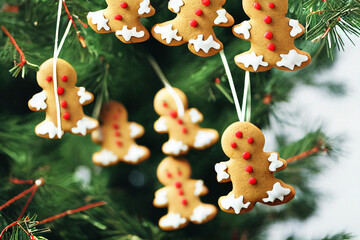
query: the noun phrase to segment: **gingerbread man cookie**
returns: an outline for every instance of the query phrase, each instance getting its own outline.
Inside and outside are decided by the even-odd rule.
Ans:
[[[225,4],[226,0],[170,0],[168,6],[171,11],[177,14],[176,18],[170,21],[155,25],[152,30],[152,34],[157,40],[166,45],[173,46],[178,46],[188,42],[188,47],[190,51],[199,56],[206,57],[216,54],[223,49],[223,45],[215,35],[213,30],[213,26],[228,27],[234,25],[234,18],[224,9],[221,7]]]
[[[155,198],[153,202],[154,206],[161,208],[164,207],[168,207],[168,214],[162,217],[159,221],[159,226],[164,230],[175,230],[185,227],[190,221],[196,224],[201,224],[209,221],[215,217],[217,213],[217,210],[215,206],[210,204],[205,204],[201,202],[200,197],[208,193],[208,189],[204,186],[204,182],[201,180],[196,180],[190,179],[191,173],[191,168],[189,162],[182,158],[167,157],[159,164],[157,171],[157,176],[159,181],[166,186],[156,191]]]
[[[42,64],[37,74],[37,81],[40,87],[43,88],[43,91],[35,95],[29,100],[28,105],[32,111],[46,111],[46,117],[44,121],[36,126],[35,132],[38,136],[51,139],[61,138],[65,132],[69,132],[73,134],[84,136],[98,127],[98,121],[83,114],[82,106],[91,103],[94,98],[92,94],[86,91],[84,87],[76,87],[75,84],[77,81],[77,75],[73,67],[64,60],[58,58],[56,66],[57,66],[56,82],[57,86],[56,93],[54,90],[53,59],[49,59]]]
[[[217,131],[213,129],[204,129],[199,126],[199,123],[202,122],[203,118],[202,114],[195,108],[187,109],[188,104],[186,96],[181,90],[174,88],[174,91],[177,93],[181,100],[185,109],[185,113],[182,119],[178,115],[177,106],[174,99],[166,88],[162,88],[156,95],[154,101],[155,112],[161,116],[154,124],[154,129],[160,133],[169,133],[169,141],[164,144],[162,148],[163,152],[168,155],[177,156],[187,153],[191,148],[200,149],[204,149],[211,146],[218,140],[219,136]]]
[[[90,26],[95,32],[100,33],[108,33],[115,32],[115,34],[122,42],[127,43],[134,43],[143,42],[149,39],[150,35],[146,28],[140,23],[140,18],[149,17],[155,14],[155,10],[150,4],[150,0],[106,0],[108,6],[106,9],[88,13],[88,22]]]
[[[132,164],[136,164],[147,159],[150,155],[150,152],[148,148],[136,144],[135,139],[136,139],[144,135],[144,128],[140,125],[134,122],[128,122],[128,115],[124,106],[120,103],[113,101],[111,101],[103,106],[100,115],[101,125],[98,130],[94,131],[92,134],[92,138],[94,142],[101,145],[102,149],[98,152],[93,154],[93,161],[96,165],[103,166],[108,166],[113,165],[121,161]]]
[[[233,33],[240,38],[251,42],[251,46],[250,50],[235,57],[235,61],[238,66],[246,71],[257,72],[261,72],[269,70],[274,67],[286,71],[294,71],[306,66],[311,62],[311,58],[309,54],[296,48],[293,41],[304,33],[304,27],[300,24],[298,20],[290,19],[285,16],[288,10],[288,0],[271,1],[265,0],[248,0],[243,2],[243,7],[246,14],[250,17],[250,21],[245,21],[240,24],[233,27]]]
[[[218,203],[222,210],[229,213],[241,214],[251,211],[257,202],[269,205],[278,205],[288,202],[293,199],[295,195],[295,191],[293,187],[274,177],[273,174],[286,168],[287,162],[279,157],[279,154],[275,152],[269,153],[263,151],[265,140],[264,136],[260,129],[248,122],[236,122],[229,126],[223,134],[221,143],[223,150],[230,160],[226,162],[221,162],[215,165],[215,169],[217,173],[217,180],[222,183],[231,181],[233,185],[233,190],[226,196],[220,197]]]

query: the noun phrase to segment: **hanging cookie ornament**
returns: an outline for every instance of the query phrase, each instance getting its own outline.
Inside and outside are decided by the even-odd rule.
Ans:
[[[120,161],[132,164],[136,164],[145,160],[150,156],[150,152],[148,148],[136,144],[135,139],[136,139],[144,135],[144,128],[140,125],[134,122],[128,122],[128,115],[127,111],[123,105],[115,101],[110,101],[110,102],[102,106],[100,117],[101,124],[98,130],[95,130],[92,134],[92,140],[101,146],[101,150],[93,155],[92,159],[95,164],[101,166],[108,166],[116,164]]]
[[[240,38],[251,42],[251,46],[250,50],[235,57],[235,61],[238,66],[246,71],[257,72],[261,72],[269,70],[275,67],[281,70],[288,71],[294,71],[302,68],[306,66],[311,62],[311,58],[309,54],[296,48],[293,41],[304,33],[304,27],[300,24],[298,20],[290,19],[285,16],[288,10],[288,0],[275,1],[255,0],[243,1],[243,7],[246,14],[250,17],[250,21],[245,21],[233,27],[233,33]]]
[[[293,199],[295,195],[295,191],[293,187],[274,177],[274,173],[285,169],[287,165],[286,161],[280,158],[277,152],[268,153],[263,151],[265,140],[264,136],[260,129],[248,122],[236,122],[229,126],[223,134],[221,142],[223,150],[230,160],[226,162],[220,162],[215,165],[215,169],[217,173],[217,180],[222,183],[231,181],[233,185],[233,190],[226,196],[220,197],[218,204],[223,211],[230,213],[241,214],[251,211],[257,202],[269,205],[277,205],[286,203]]]
[[[202,224],[209,221],[215,217],[217,213],[217,209],[214,205],[202,203],[199,197],[207,194],[208,190],[203,181],[190,179],[191,173],[191,168],[189,162],[182,158],[167,157],[159,164],[157,171],[157,176],[159,181],[166,186],[156,191],[155,198],[153,202],[154,206],[161,208],[168,207],[168,213],[159,220],[159,226],[164,230],[175,230],[185,227],[190,222],[197,224]]]
[[[225,4],[226,0],[170,0],[167,7],[173,12],[177,14],[176,18],[170,21],[155,25],[152,30],[152,34],[157,40],[166,45],[173,46],[178,46],[188,42],[188,47],[190,51],[199,56],[206,57],[214,55],[223,49],[223,45],[215,35],[213,30],[213,26],[228,27],[234,25],[234,20],[232,16],[226,12],[227,11],[221,7]]]
[[[93,30],[98,33],[110,33],[114,32],[117,38],[124,43],[136,43],[143,42],[149,39],[150,35],[146,28],[141,24],[140,19],[141,18],[149,17],[155,14],[155,10],[150,4],[150,0],[106,0],[108,6],[106,9],[95,12],[89,12],[87,17],[88,23]]]
[[[184,108],[184,112],[183,116],[179,116],[177,105],[172,94],[168,90],[167,88],[162,88],[156,95],[154,101],[154,106],[156,113],[160,115],[160,118],[154,123],[154,129],[159,133],[169,133],[169,141],[164,144],[162,148],[163,152],[168,155],[177,156],[185,154],[192,148],[199,149],[205,149],[216,143],[219,137],[218,132],[213,129],[204,129],[199,126],[203,119],[203,115],[195,108],[187,109],[188,104],[186,96],[182,91],[176,88],[173,88],[174,92],[181,99],[181,103]]]

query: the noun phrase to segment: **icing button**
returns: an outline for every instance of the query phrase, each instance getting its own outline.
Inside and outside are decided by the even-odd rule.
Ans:
[[[273,37],[273,33],[269,31],[265,33],[265,38],[268,39],[272,39]]]
[[[125,2],[123,2],[120,4],[121,8],[127,8],[128,6],[129,5]]]
[[[267,25],[268,24],[272,23],[272,18],[270,16],[266,16],[264,19],[264,21]]]
[[[210,5],[210,0],[201,0],[201,3],[206,6]]]
[[[167,174],[166,174],[168,178],[171,178],[172,176],[172,174],[168,172]]]
[[[170,110],[170,115],[172,118],[176,118],[177,116],[177,112],[172,110],[171,112]]]
[[[180,119],[178,119],[177,122],[178,124],[182,125],[183,123],[184,122]]]
[[[269,8],[271,9],[275,8],[275,4],[271,2],[269,4]]]
[[[249,144],[252,144],[254,141],[255,140],[251,137],[249,137],[247,141],[248,141]]]
[[[62,100],[60,104],[62,108],[66,108],[67,107],[67,103],[64,99],[63,102]]]
[[[179,181],[175,182],[175,187],[177,188],[181,188],[182,185],[181,182],[177,182]]]
[[[179,189],[178,192],[178,193],[181,197],[184,193],[182,189]]]
[[[254,178],[250,178],[248,182],[250,183],[248,184],[255,185],[257,182],[258,181]]]
[[[201,16],[203,13],[204,12],[200,9],[196,9],[195,12],[195,13],[197,16]]]
[[[182,133],[186,134],[187,132],[187,128],[183,127],[182,129]]]
[[[67,82],[68,81],[68,77],[65,75],[61,77],[61,79],[63,82]]]
[[[119,131],[116,131],[115,134],[116,137],[120,137],[121,135]]]
[[[249,173],[253,172],[253,168],[250,166],[246,166],[245,171]]]
[[[121,141],[116,141],[117,146],[121,147],[123,145]]]
[[[252,155],[248,152],[244,152],[243,154],[243,158],[246,160],[248,160],[251,156]]]
[[[70,116],[71,115],[67,112],[66,111],[63,115],[63,119],[68,120],[69,120]]]
[[[237,146],[238,145],[234,142],[232,142],[231,145],[232,148],[236,148]]]
[[[113,128],[116,129],[120,128],[119,127],[119,125],[115,123],[114,125],[113,123]]]
[[[239,131],[235,133],[235,136],[238,138],[242,138],[243,136],[242,132],[240,131]]]
[[[254,6],[255,9],[260,10],[261,9],[261,5],[257,2],[255,2],[253,6]]]
[[[267,47],[270,51],[274,51],[276,48],[274,44],[273,43],[269,43],[267,46]]]
[[[62,87],[58,87],[57,90],[58,95],[60,95],[64,94],[64,88]]]
[[[191,27],[195,27],[199,24],[198,23],[197,21],[193,19],[193,20],[190,21],[190,25]]]
[[[181,201],[182,205],[187,205],[187,200],[186,199],[182,199],[182,203]]]
[[[51,82],[52,81],[52,77],[51,76],[47,76],[46,79],[47,82]]]
[[[122,15],[115,15],[114,19],[117,20],[122,20]]]

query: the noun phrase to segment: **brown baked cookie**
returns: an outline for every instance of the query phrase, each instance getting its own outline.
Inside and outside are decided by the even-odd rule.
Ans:
[[[257,0],[248,0],[243,2],[243,7],[246,14],[250,17],[250,21],[245,21],[233,27],[233,33],[240,38],[251,42],[251,46],[250,50],[235,57],[235,61],[238,66],[246,71],[257,72],[261,72],[269,70],[275,67],[281,70],[288,71],[295,71],[308,65],[311,61],[311,56],[307,53],[296,48],[293,41],[304,33],[304,27],[300,24],[298,20],[290,19],[285,16],[288,10],[288,0],[279,1]]]
[[[152,30],[152,34],[157,40],[166,45],[173,46],[177,46],[188,42],[188,47],[190,51],[199,56],[206,57],[216,54],[223,49],[223,45],[215,35],[213,30],[213,26],[228,27],[234,25],[234,20],[232,16],[226,12],[227,11],[221,7],[225,4],[226,0],[170,0],[168,6],[171,11],[177,14],[176,18],[170,21],[155,25]]]
[[[115,32],[115,34],[122,42],[127,43],[134,43],[143,42],[149,39],[150,35],[146,28],[140,23],[140,18],[149,17],[155,14],[155,10],[150,4],[150,0],[106,0],[108,6],[106,9],[95,12],[89,12],[87,17],[88,19],[88,23],[93,30],[98,33],[108,33]]]
[[[168,207],[168,213],[159,220],[159,226],[164,230],[175,230],[185,227],[190,221],[196,224],[201,224],[209,221],[215,217],[217,213],[217,210],[215,206],[210,204],[205,204],[201,202],[200,197],[207,194],[208,190],[203,181],[190,179],[191,173],[191,168],[189,162],[185,159],[181,158],[167,157],[159,164],[157,171],[157,176],[159,181],[166,186],[156,191],[155,198],[153,202],[154,206],[161,208]]]
[[[115,101],[111,101],[107,104],[103,105],[100,116],[101,125],[98,130],[94,131],[92,134],[92,138],[94,142],[101,145],[102,147],[100,151],[93,154],[93,158],[92,159],[95,164],[101,166],[108,166],[116,164],[120,161],[132,164],[136,164],[145,160],[150,156],[150,152],[148,148],[136,144],[135,139],[136,139],[144,135],[144,127],[134,122],[128,122],[128,116],[127,111],[123,105]]]
[[[64,60],[57,58],[57,75],[56,73],[57,84],[56,95],[54,90],[53,59],[49,59],[42,64],[37,74],[37,82],[43,91],[33,96],[28,103],[29,108],[33,111],[46,111],[46,117],[44,121],[36,126],[35,131],[36,135],[46,138],[53,139],[61,138],[65,132],[69,132],[73,134],[84,136],[98,127],[98,121],[85,115],[82,106],[91,103],[94,99],[93,94],[86,91],[84,87],[76,87],[77,75],[73,67]]]
[[[223,134],[221,143],[223,150],[230,160],[226,162],[220,162],[215,165],[215,169],[217,173],[217,180],[222,183],[231,181],[233,185],[233,190],[226,196],[220,197],[218,203],[222,210],[229,213],[241,214],[251,211],[257,202],[269,205],[278,205],[288,202],[294,198],[295,194],[294,188],[278,179],[273,176],[274,172],[282,171],[286,168],[287,162],[279,157],[279,154],[275,152],[269,153],[263,151],[265,140],[263,133],[253,124],[246,122],[236,122],[229,126]]]
[[[205,149],[216,143],[219,137],[218,132],[213,129],[204,129],[199,126],[199,123],[202,122],[203,118],[202,114],[195,108],[187,109],[188,105],[187,99],[185,95],[181,90],[174,88],[174,91],[177,93],[181,100],[185,109],[185,113],[183,119],[178,116],[177,106],[175,101],[166,88],[162,88],[156,95],[154,101],[154,106],[156,113],[160,115],[160,118],[155,122],[154,127],[155,130],[160,133],[169,133],[169,141],[165,143],[162,147],[163,152],[168,155],[177,156],[187,153],[191,148],[200,149]]]

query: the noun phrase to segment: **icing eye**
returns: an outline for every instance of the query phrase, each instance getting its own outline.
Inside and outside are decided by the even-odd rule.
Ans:
[[[269,8],[271,9],[275,8],[275,4],[271,2],[269,4]]]
[[[179,170],[178,169],[177,173],[180,177],[182,174],[183,173]]]
[[[61,77],[61,79],[63,82],[67,82],[68,81],[68,77],[65,75]]]
[[[116,129],[120,128],[119,127],[119,125],[115,123],[114,125],[113,123],[113,128]]]
[[[164,100],[163,105],[163,107],[166,108],[168,107],[168,105]]]
[[[129,5],[125,2],[123,2],[120,4],[121,8],[127,8],[128,6]]]
[[[237,146],[238,145],[234,142],[232,142],[231,145],[232,148],[236,148]]]
[[[46,79],[47,82],[51,82],[52,81],[52,77],[51,76],[47,76]]]
[[[172,177],[172,174],[169,172],[167,172],[166,175],[169,179],[170,178]]]
[[[250,144],[254,143],[254,139],[251,137],[249,137],[247,141],[248,141],[249,145]]]
[[[261,5],[257,2],[255,2],[253,6],[254,6],[255,9],[260,10],[261,9]]]
[[[173,118],[177,118],[177,112],[173,110],[170,112],[170,116]]]
[[[175,182],[175,187],[177,188],[181,188],[182,185],[181,182]]]
[[[210,0],[201,0],[201,3],[206,6],[210,5]]]
[[[238,138],[242,138],[243,136],[242,132],[240,131],[239,131],[235,133],[235,136]]]
[[[201,9],[197,9],[196,8],[195,13],[197,16],[201,16],[203,13]]]

